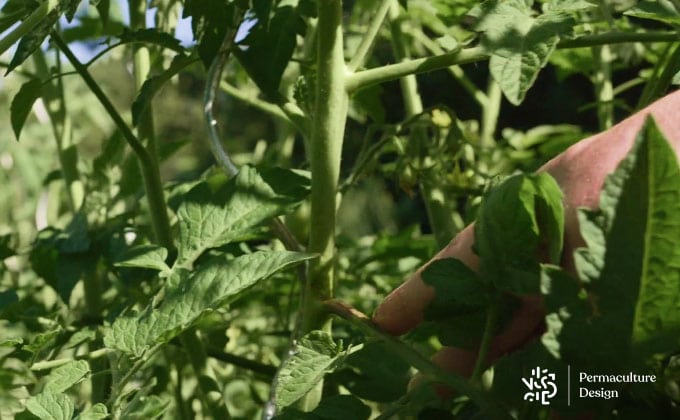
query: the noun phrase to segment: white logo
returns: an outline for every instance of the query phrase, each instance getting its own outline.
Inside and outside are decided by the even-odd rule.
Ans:
[[[547,369],[541,369],[539,366],[531,370],[531,375],[528,380],[522,377],[522,381],[528,389],[529,391],[525,393],[523,399],[532,402],[539,401],[543,405],[549,405],[549,400],[555,396],[557,392],[557,387],[555,381],[556,378],[554,373],[549,373]]]

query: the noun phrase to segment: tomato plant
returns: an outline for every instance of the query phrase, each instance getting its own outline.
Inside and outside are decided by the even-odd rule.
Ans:
[[[59,419],[198,418],[474,418],[547,418],[553,414],[669,418],[680,414],[678,242],[680,173],[674,149],[677,133],[662,133],[652,117],[643,125],[633,147],[595,196],[598,209],[571,210],[558,173],[530,173],[592,131],[602,131],[666,94],[680,79],[680,1],[488,0],[259,0],[120,0],[6,0],[0,10],[0,62],[6,73],[0,88],[4,106],[0,163],[3,167],[0,218],[0,417]],[[461,231],[473,236],[477,267],[455,258],[433,260],[421,274],[435,292],[420,326],[401,339],[389,335],[366,316],[395,287]],[[534,340],[495,355],[491,343],[530,297],[541,296],[543,315]],[[443,369],[428,358],[444,345],[473,351],[469,377]],[[535,371],[551,372],[554,391],[544,394],[527,379]],[[457,396],[445,400],[435,393],[434,383],[447,385]],[[565,215],[578,214],[578,232],[565,227]],[[568,246],[572,234],[583,238],[586,245],[575,250]],[[569,173],[572,184],[591,182],[585,175]],[[601,156],[590,156],[585,162],[600,165]],[[416,370],[422,380],[407,387]],[[475,231],[462,230],[475,220]],[[655,380],[636,381],[628,374]]]

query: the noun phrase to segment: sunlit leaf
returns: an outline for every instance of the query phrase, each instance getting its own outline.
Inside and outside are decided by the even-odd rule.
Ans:
[[[312,331],[299,340],[290,357],[285,361],[278,374],[275,392],[275,405],[280,409],[291,405],[302,397],[321,381],[325,374],[330,371],[341,356],[340,348],[333,341],[330,335],[321,331]]]
[[[239,297],[240,293],[258,282],[280,271],[312,258],[309,254],[283,252],[258,252],[234,258],[216,257],[206,262],[191,274],[184,270],[176,269],[168,280],[168,288],[162,301],[158,307],[149,306],[144,312],[136,316],[118,317],[105,336],[104,341],[107,346],[138,356],[142,355],[149,347],[166,342],[182,331],[188,328],[202,315],[208,311],[223,307],[233,300]]]
[[[243,167],[235,178],[229,180],[225,186],[213,192],[207,184],[202,183],[193,188],[186,196],[178,211],[180,238],[178,264],[190,264],[207,249],[214,248],[245,237],[251,234],[252,228],[282,213],[292,205],[297,203],[304,197],[305,191],[299,187],[301,181],[306,181],[301,177],[291,172],[277,171],[278,177],[268,177],[265,172],[264,177],[255,168]]]
[[[532,11],[523,0],[486,0],[476,13],[479,20],[476,25],[476,30],[482,32],[482,44],[491,54],[489,65],[492,76],[499,84],[507,99],[515,105],[519,105],[536,79],[539,72],[547,63],[549,56],[554,50],[561,35],[569,34],[574,24],[573,18],[567,14],[556,12],[548,12],[533,18]]]
[[[71,361],[68,363],[52,370],[45,380],[44,392],[56,394],[62,393],[74,385],[82,381],[90,372],[89,364],[85,361],[79,360],[81,361]]]
[[[26,402],[26,408],[33,414],[43,420],[71,420],[74,412],[74,404],[69,397],[64,394],[56,394],[44,392],[29,398]]]

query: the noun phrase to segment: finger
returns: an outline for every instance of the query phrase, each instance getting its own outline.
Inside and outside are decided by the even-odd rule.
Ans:
[[[434,289],[423,282],[421,274],[427,265],[422,267],[408,280],[390,294],[376,310],[373,316],[373,321],[385,331],[395,335],[400,335],[410,330],[422,322],[425,309],[434,296]],[[460,260],[473,269],[477,267],[478,259],[472,250],[474,235],[473,226],[470,225],[459,233],[449,244],[433,258],[430,262],[437,259],[454,257]]]
[[[561,264],[568,270],[574,273],[573,250],[583,245],[578,226],[576,210],[580,207],[597,208],[600,192],[606,176],[613,171],[629,150],[647,115],[651,113],[664,133],[669,139],[677,154],[680,154],[680,118],[677,118],[677,111],[680,107],[680,90],[665,97],[620,123],[609,130],[581,141],[543,166],[539,171],[547,171],[556,179],[564,194],[565,222],[564,258]],[[433,296],[433,289],[422,281],[421,274],[423,267],[385,299],[375,312],[374,322],[387,331],[394,334],[403,334],[422,322],[423,313]],[[472,251],[474,235],[472,226],[468,226],[456,236],[452,242],[432,259],[448,257],[458,258],[472,268],[476,268],[478,260]]]
[[[541,296],[527,296],[522,298],[523,303],[506,326],[502,333],[495,337],[490,344],[485,360],[485,367],[493,364],[496,360],[504,355],[517,350],[526,344],[541,336],[545,329],[543,318],[544,314],[543,302]],[[449,347],[444,347],[432,357],[432,361],[446,371],[467,377],[470,377],[476,364],[478,349],[471,350]],[[444,397],[452,396],[452,391],[444,387],[438,387],[437,392]],[[416,375],[409,385],[409,390],[420,383],[423,379],[421,375]]]

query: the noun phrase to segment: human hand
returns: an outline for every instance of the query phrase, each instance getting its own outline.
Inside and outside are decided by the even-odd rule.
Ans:
[[[580,207],[596,208],[605,177],[614,170],[630,149],[647,115],[651,114],[671,144],[677,157],[680,153],[680,119],[677,114],[680,109],[680,90],[670,94],[606,131],[583,140],[574,145],[538,170],[550,173],[561,187],[564,195],[565,217],[564,250],[561,264],[568,271],[574,272],[573,250],[584,245],[579,232],[576,209]],[[397,335],[410,331],[422,321],[425,309],[434,296],[434,289],[423,282],[421,275],[423,266],[414,275],[389,295],[376,311],[373,318],[374,322],[385,331]],[[522,347],[542,333],[544,314],[542,298],[538,296],[522,297],[522,304],[502,333],[495,337],[490,346],[486,362],[490,364],[502,355]],[[432,259],[457,258],[473,269],[477,269],[478,259],[472,250],[474,239],[474,225],[470,225],[462,231],[441,251]],[[457,348],[444,348],[433,357],[434,361],[447,371],[469,376],[472,372],[476,359],[476,352]]]

